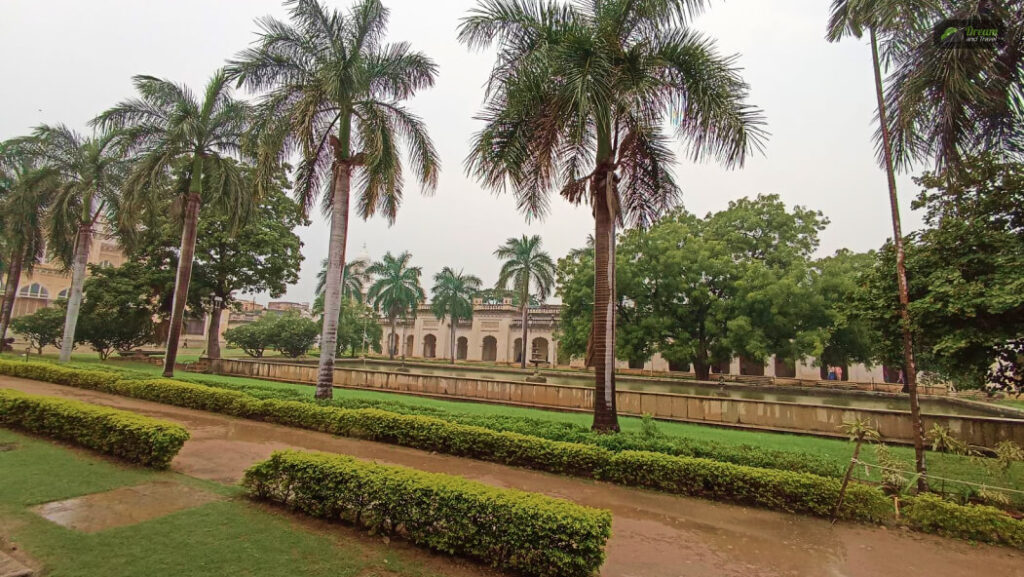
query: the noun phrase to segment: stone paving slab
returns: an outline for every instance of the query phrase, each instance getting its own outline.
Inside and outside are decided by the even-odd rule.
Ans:
[[[33,571],[3,551],[0,551],[0,577],[32,577]]]
[[[32,511],[49,520],[65,527],[87,533],[92,533],[118,527],[132,525],[180,511],[224,499],[216,494],[174,482],[161,481],[130,487],[123,487],[107,492],[93,494],[62,501],[52,502],[33,507]]]

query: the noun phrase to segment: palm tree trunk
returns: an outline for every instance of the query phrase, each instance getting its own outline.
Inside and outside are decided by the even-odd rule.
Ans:
[[[213,360],[220,358],[220,348],[219,343],[220,329],[222,314],[222,308],[214,303],[211,309],[210,316],[210,321],[208,329],[207,342],[207,355],[208,359]]]
[[[10,323],[16,294],[19,287],[21,273],[24,256],[23,252],[20,248],[12,252],[13,256],[9,266],[8,275],[4,299],[0,311],[0,350],[6,337],[6,333]]]
[[[614,306],[615,254],[615,223],[612,211],[612,194],[608,194],[609,187],[614,187],[614,175],[604,157],[599,154],[598,164],[601,168],[594,176],[592,194],[595,222],[595,277],[592,339],[595,376],[594,407],[594,421],[592,427],[595,431],[611,432],[619,430],[615,394],[615,311]]]
[[[391,336],[389,344],[389,360],[394,360],[394,358],[397,353],[398,346],[397,327],[397,316],[392,314],[390,323],[391,329]]]
[[[319,361],[318,380],[315,397],[319,399],[330,399],[333,395],[334,370],[338,322],[340,311],[348,226],[351,174],[351,165],[345,160],[341,160],[335,166],[331,218],[331,228],[324,305],[324,320],[320,344],[321,348]]]
[[[92,222],[82,222],[79,227],[72,270],[72,275],[59,360],[62,363],[70,361],[75,340],[74,338],[78,319],[83,298],[83,289],[87,263],[92,241]]]
[[[906,273],[904,240],[902,235],[894,168],[892,159],[890,135],[887,120],[876,33],[873,26],[870,30],[870,37],[877,104],[882,137],[883,153],[886,171],[896,254],[897,275],[904,360],[904,370],[906,389],[909,395],[914,439],[916,470],[918,474],[918,491],[927,491],[927,477],[924,442],[924,432],[917,386],[911,322],[908,309],[909,301],[909,293]]]
[[[526,368],[527,366],[526,352],[527,348],[528,330],[528,317],[529,293],[528,289],[523,291],[522,300],[522,310],[521,314],[522,318],[522,331],[521,364],[521,368]]]
[[[169,328],[163,375],[165,377],[173,377],[180,335],[181,335],[185,309],[193,264],[201,200],[199,192],[202,189],[194,186],[187,199],[184,217],[184,224],[181,242],[174,294],[172,304],[172,314]],[[194,171],[192,177],[194,183],[202,177],[200,171]]]
[[[450,356],[451,364],[455,364],[456,354],[456,320],[454,317],[450,317],[451,324],[450,333]]]

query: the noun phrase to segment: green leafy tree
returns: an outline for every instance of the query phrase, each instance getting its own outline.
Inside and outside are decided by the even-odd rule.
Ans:
[[[669,169],[675,159],[663,127],[671,123],[693,159],[716,158],[731,166],[741,165],[750,152],[760,147],[763,135],[760,112],[744,103],[748,90],[731,58],[718,55],[711,40],[685,26],[690,16],[705,5],[701,0],[573,3],[533,0],[489,0],[480,2],[459,24],[459,40],[471,48],[484,49],[496,44],[498,55],[489,80],[487,101],[481,116],[486,125],[475,137],[466,167],[486,187],[495,190],[512,190],[528,219],[545,215],[552,189],[572,204],[590,203],[595,219],[595,288],[591,338],[595,373],[594,429],[617,432],[614,375],[615,336],[614,251],[617,222],[648,223],[675,204],[680,192]]]
[[[816,261],[813,266],[814,271],[815,290],[825,303],[826,331],[821,352],[816,356],[819,363],[825,366],[848,366],[858,362],[870,367],[876,360],[874,346],[882,340],[882,335],[860,315],[855,305],[863,289],[861,276],[872,268],[877,257],[874,251],[863,253],[856,253],[843,249],[831,256]]]
[[[917,390],[916,365],[909,308],[909,297],[904,240],[901,225],[895,175],[895,160],[900,154],[895,148],[903,146],[898,142],[894,142],[883,84],[882,60],[892,58],[905,51],[906,42],[900,43],[896,39],[908,36],[923,37],[922,30],[927,29],[925,12],[937,3],[929,0],[833,0],[827,35],[828,41],[835,42],[849,36],[860,38],[866,29],[869,35],[877,111],[878,129],[876,143],[881,163],[886,173],[896,259],[895,271],[903,345],[903,365],[906,388],[909,395],[913,426],[919,491],[927,490],[926,469],[924,449],[924,431]],[[917,138],[909,129],[898,140],[904,142]],[[880,51],[880,36],[887,50]]]
[[[342,294],[341,283],[345,260],[352,181],[355,176],[358,214],[365,220],[379,212],[393,223],[403,194],[403,156],[398,145],[404,142],[414,172],[426,192],[436,188],[439,168],[437,153],[422,121],[404,107],[403,102],[434,83],[437,69],[433,61],[404,42],[385,43],[389,12],[378,0],[360,0],[344,13],[328,8],[316,0],[288,0],[289,23],[268,17],[259,21],[260,31],[256,46],[239,54],[230,66],[231,74],[253,92],[267,92],[261,101],[254,135],[261,166],[270,168],[298,152],[301,156],[296,176],[296,195],[308,210],[322,190],[323,207],[330,216],[330,234],[317,398],[330,398],[333,393],[333,367]]]
[[[37,259],[45,246],[43,234],[48,208],[59,184],[57,172],[44,165],[22,145],[17,141],[0,142],[0,237],[4,238],[1,245],[6,252],[3,257],[7,271],[4,298],[0,308],[0,343],[4,342],[11,319],[14,302],[23,272],[31,272]]]
[[[138,205],[146,202],[145,196],[162,187],[169,173],[173,171],[175,196],[183,209],[181,240],[163,375],[170,378],[173,374],[192,273],[201,205],[205,204],[222,214],[230,215],[235,223],[244,221],[254,204],[252,187],[245,185],[240,166],[232,159],[239,154],[242,140],[250,119],[250,106],[243,101],[233,98],[226,73],[219,71],[213,75],[200,98],[183,85],[149,76],[136,76],[133,82],[140,97],[124,101],[99,115],[92,123],[104,129],[117,131],[119,143],[135,157],[134,168],[125,185],[126,203]]]
[[[139,264],[130,262],[119,267],[97,266],[90,265],[90,274],[85,283],[84,290],[86,296],[83,302],[76,339],[89,344],[104,360],[114,351],[126,352],[155,341],[153,320],[156,310],[151,291],[151,272]]]
[[[519,296],[519,304],[521,311],[522,335],[522,348],[520,352],[520,366],[526,368],[527,358],[528,326],[530,299],[531,292],[536,295],[541,303],[554,290],[555,266],[549,254],[541,249],[542,240],[539,235],[528,236],[524,235],[520,238],[510,238],[494,252],[494,256],[502,260],[503,264],[495,288],[512,288]]]
[[[376,311],[380,312],[388,320],[390,327],[388,354],[392,360],[397,352],[398,342],[396,327],[398,318],[415,313],[419,304],[425,300],[425,293],[420,283],[422,268],[409,266],[412,256],[409,252],[404,252],[395,257],[388,251],[381,260],[372,264],[366,271],[377,278],[367,293],[367,299]]]
[[[248,355],[255,358],[262,358],[266,349],[272,346],[275,336],[273,330],[274,317],[265,315],[254,321],[224,331],[224,338],[228,344],[240,348]]]
[[[471,319],[473,312],[472,298],[479,290],[482,283],[477,276],[464,274],[461,270],[457,272],[449,267],[444,267],[434,278],[435,283],[432,289],[431,309],[437,319],[443,322],[446,316],[449,320],[450,328],[450,360],[454,365],[456,356],[456,328],[459,321]]]
[[[286,356],[294,358],[305,355],[316,342],[320,330],[319,324],[311,319],[305,318],[296,313],[287,313],[277,317],[269,327],[273,332],[272,346],[275,350]]]
[[[382,353],[383,328],[378,321],[373,309],[364,304],[351,299],[343,302],[339,323],[338,342],[336,352],[339,357],[347,353],[352,357],[356,357],[362,350],[370,350],[378,353]]]
[[[75,333],[81,306],[87,264],[97,226],[117,225],[119,219],[131,219],[121,212],[122,190],[128,165],[123,153],[115,144],[114,134],[109,132],[92,137],[85,137],[64,125],[41,125],[34,130],[31,139],[24,141],[40,161],[60,175],[60,183],[48,215],[47,224],[48,244],[55,257],[71,272],[71,284],[69,291],[59,361],[68,363],[75,341]]]
[[[11,323],[12,331],[25,337],[41,356],[45,346],[60,347],[64,325],[64,306],[57,307],[46,307],[38,310],[33,314],[16,317]]]

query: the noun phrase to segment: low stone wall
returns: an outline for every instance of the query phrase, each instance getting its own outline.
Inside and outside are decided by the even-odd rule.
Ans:
[[[648,414],[659,419],[743,428],[813,434],[823,436],[842,436],[839,429],[843,422],[858,418],[874,422],[885,441],[909,444],[913,438],[909,412],[878,409],[866,409],[734,398],[723,398],[655,392],[618,390],[616,395],[619,414],[637,416]],[[578,411],[592,411],[594,389],[552,384],[516,382],[398,372],[373,371],[344,366],[335,369],[334,386],[387,391],[445,398]],[[936,423],[948,428],[956,436],[969,444],[990,447],[1003,440],[1011,440],[1024,446],[1024,420],[994,417],[925,415],[924,424],[926,430]],[[213,361],[213,373],[253,377],[297,383],[316,383],[317,366],[228,359]]]

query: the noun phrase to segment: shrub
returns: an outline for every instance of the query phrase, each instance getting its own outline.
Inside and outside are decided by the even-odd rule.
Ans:
[[[448,475],[426,473],[403,467],[380,465],[343,456],[282,450],[247,470],[243,483],[254,497],[279,502],[310,515],[333,520],[340,519],[386,534],[401,534],[413,543],[441,552],[478,559],[497,567],[528,575],[580,577],[593,575],[604,561],[603,547],[610,535],[611,514],[550,497],[494,487]]]
[[[240,348],[248,355],[255,358],[261,358],[266,348],[272,345],[273,336],[268,323],[263,320],[269,317],[263,317],[256,321],[226,330],[223,335],[228,344]]]
[[[273,335],[272,344],[275,350],[286,356],[294,358],[304,355],[315,344],[320,332],[319,324],[310,319],[301,317],[296,313],[290,313],[278,316],[272,326]]]
[[[26,394],[8,389],[0,389],[0,424],[90,448],[132,462],[155,468],[166,468],[188,438],[188,432],[178,425],[127,412],[74,401]]]
[[[1002,510],[989,506],[969,505],[965,506],[946,501],[938,496],[930,494],[922,494],[909,499],[903,510],[905,521],[916,530],[938,534],[943,536],[1004,545],[1024,549],[1024,521],[1014,519]]]
[[[56,307],[47,307],[37,310],[34,314],[21,316],[12,320],[10,326],[12,331],[25,337],[41,356],[44,347],[48,346],[61,347],[66,311],[63,307]]]

